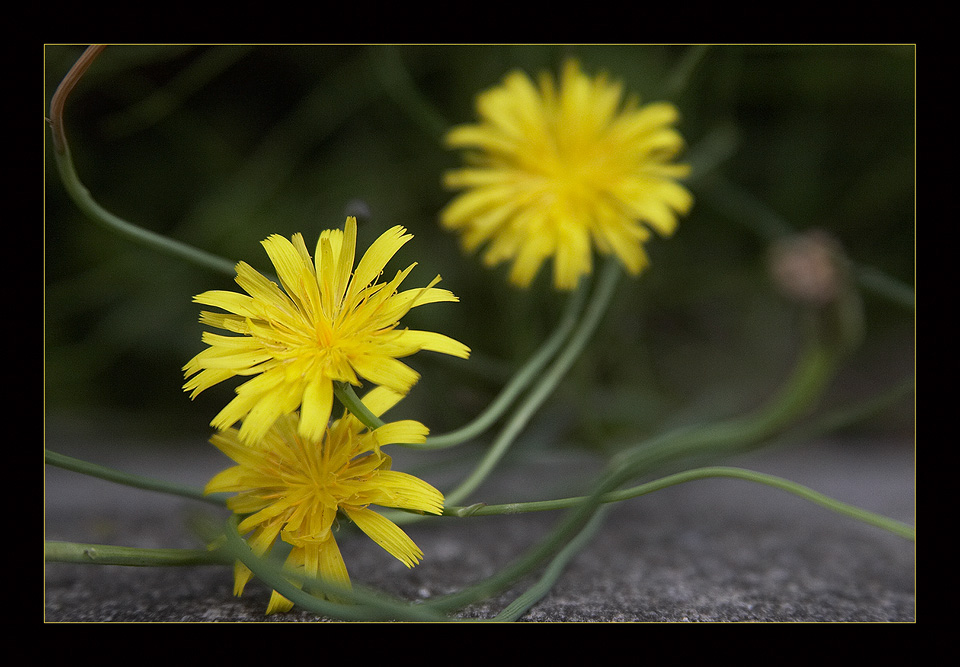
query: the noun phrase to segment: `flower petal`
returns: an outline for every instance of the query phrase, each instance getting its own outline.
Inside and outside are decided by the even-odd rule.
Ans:
[[[367,508],[361,509],[344,508],[344,513],[366,534],[389,553],[410,568],[414,567],[424,555],[417,545],[398,526],[381,515]]]
[[[321,377],[310,382],[305,389],[303,395],[299,426],[299,431],[301,435],[310,440],[319,441],[327,427],[332,409],[334,392],[332,380]]]

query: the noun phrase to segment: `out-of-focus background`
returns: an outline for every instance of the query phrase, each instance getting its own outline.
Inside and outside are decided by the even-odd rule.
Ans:
[[[650,242],[651,269],[639,279],[625,279],[594,342],[529,429],[526,437],[607,451],[680,421],[736,414],[756,406],[777,387],[791,367],[800,337],[796,311],[772,287],[766,264],[769,241],[780,233],[818,228],[835,235],[865,277],[893,284],[893,295],[912,296],[915,271],[915,46],[819,46],[185,46],[110,46],[98,57],[66,104],[66,131],[80,178],[103,206],[123,219],[267,272],[271,267],[259,242],[271,234],[304,233],[309,247],[322,229],[341,226],[347,214],[359,217],[361,251],[386,228],[399,223],[415,235],[387,272],[419,262],[404,287],[424,285],[437,273],[462,302],[427,306],[410,312],[403,324],[447,333],[475,351],[469,362],[421,352],[407,361],[424,376],[397,411],[425,422],[436,434],[455,428],[479,412],[551,330],[563,305],[544,272],[528,292],[508,286],[504,270],[486,271],[436,221],[452,195],[440,185],[444,171],[462,164],[460,155],[443,147],[441,134],[452,125],[475,121],[474,97],[517,67],[535,75],[574,55],[590,75],[604,70],[644,101],[670,100],[680,108],[696,205],[672,238]],[[191,401],[182,390],[182,366],[202,348],[194,294],[210,289],[238,289],[232,280],[134,245],[85,220],[61,187],[47,140],[45,185],[45,411],[49,423],[95,431],[206,440],[209,421],[231,396],[236,383],[223,383]],[[858,405],[910,379],[914,371],[915,317],[912,305],[868,289],[863,292],[867,337],[825,399],[824,411]],[[878,414],[845,428],[853,434],[913,434],[915,398],[908,391]],[[84,46],[53,45],[45,47],[45,104]]]

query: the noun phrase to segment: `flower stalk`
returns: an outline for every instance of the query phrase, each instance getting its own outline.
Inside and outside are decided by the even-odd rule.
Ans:
[[[907,524],[834,499],[807,487],[784,478],[741,468],[721,466],[711,466],[688,470],[663,477],[653,481],[606,494],[599,500],[603,504],[621,502],[640,497],[669,487],[710,478],[723,478],[738,479],[768,486],[797,496],[837,513],[876,527],[908,540],[915,541],[915,528]],[[460,517],[485,516],[561,510],[572,508],[587,500],[586,495],[553,500],[487,505],[481,504],[464,507],[446,505],[444,515]]]
[[[113,233],[158,252],[215,272],[229,274],[233,272],[234,262],[140,227],[125,220],[108,211],[97,202],[81,181],[76,171],[65,132],[63,114],[68,97],[94,60],[104,49],[105,45],[94,45],[87,48],[62,81],[51,100],[49,123],[53,142],[55,160],[62,183],[68,194],[81,211],[92,221]]]
[[[594,291],[581,320],[561,351],[530,392],[520,403],[480,462],[467,478],[445,496],[448,503],[458,504],[470,495],[490,474],[528,423],[576,361],[606,313],[622,272],[618,263],[609,259],[603,266]]]
[[[215,565],[229,565],[232,561],[216,550],[168,549],[142,548],[95,544],[86,544],[56,541],[45,541],[44,558],[46,562],[144,567]]]

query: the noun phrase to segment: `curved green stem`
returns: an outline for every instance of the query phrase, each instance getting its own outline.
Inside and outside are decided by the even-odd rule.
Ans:
[[[202,490],[166,481],[123,472],[47,450],[45,450],[45,462],[58,467],[113,482],[137,488],[165,493],[180,496],[221,506],[226,505],[222,494],[204,495]]]
[[[357,395],[352,385],[345,382],[334,382],[333,385],[335,395],[342,405],[361,421],[368,429],[373,430],[385,424],[377,415],[372,413]]]
[[[586,283],[582,282],[571,295],[555,329],[538,350],[515,374],[494,401],[490,403],[480,415],[464,426],[448,433],[428,437],[425,444],[405,445],[409,448],[430,449],[438,449],[460,444],[478,436],[491,426],[504,414],[514,401],[537,377],[567,339],[574,327],[581,311],[587,294]]]
[[[533,382],[569,336],[582,309],[587,293],[586,285],[584,281],[571,295],[556,327],[534,355],[521,366],[493,401],[472,421],[454,431],[434,436],[428,436],[425,443],[404,443],[399,446],[412,449],[432,450],[445,448],[461,444],[478,436],[495,423],[506,411],[518,396]],[[334,382],[334,391],[338,400],[368,428],[373,429],[383,425],[383,421],[368,410],[349,383]]]
[[[832,432],[875,416],[907,397],[915,388],[915,379],[911,376],[873,396],[854,404],[837,408],[816,417],[809,421],[790,429],[778,438],[778,443],[793,442],[801,440],[810,440],[823,434]]]
[[[56,162],[64,186],[70,196],[83,213],[94,222],[115,233],[132,241],[178,259],[185,260],[198,266],[229,275],[235,275],[234,262],[129,223],[101,207],[92,197],[87,189],[80,181],[75,171],[69,149],[65,147],[63,153],[56,153]]]
[[[94,222],[127,239],[154,249],[161,253],[187,261],[202,267],[234,276],[234,262],[136,226],[111,213],[98,204],[80,180],[76,172],[64,130],[63,113],[67,97],[94,59],[103,49],[103,45],[95,45],[88,48],[61,83],[51,100],[50,123],[54,147],[54,153],[59,174],[67,193],[84,214]]]
[[[44,561],[55,562],[81,564],[114,565],[142,567],[165,566],[227,565],[233,562],[232,558],[226,557],[218,551],[186,549],[164,549],[127,547],[110,545],[88,544],[57,541],[44,541]]]
[[[817,399],[835,371],[837,355],[835,349],[815,340],[804,351],[793,373],[779,393],[769,404],[752,415],[715,424],[689,426],[665,433],[625,451],[613,460],[609,468],[597,481],[590,496],[573,503],[567,515],[556,528],[527,553],[489,578],[469,588],[425,603],[440,609],[455,609],[485,598],[510,585],[552,556],[579,533],[604,502],[605,498],[629,481],[669,463],[675,463],[696,455],[725,455],[755,447],[805,413]],[[465,513],[482,511],[482,504],[466,508]],[[456,505],[448,497],[448,505]]]
[[[377,620],[434,621],[446,620],[443,615],[424,606],[411,604],[360,588],[345,588],[319,579],[299,577],[254,554],[237,532],[237,518],[234,514],[227,521],[223,548],[233,558],[243,563],[264,583],[304,610],[326,616],[348,620],[366,621]],[[305,591],[292,581],[297,581],[322,593],[353,604],[345,604],[322,599]]]
[[[689,47],[666,78],[665,94],[669,99],[674,99],[686,90],[695,71],[705,58],[710,46],[701,44]]]
[[[200,52],[183,70],[177,73],[162,87],[158,88],[142,99],[109,117],[104,119],[103,128],[113,137],[126,137],[156,124],[182,106],[184,102],[242,59],[255,47],[248,45],[224,45]]]
[[[447,502],[457,504],[470,494],[484,481],[506,452],[530,419],[556,387],[569,369],[577,359],[605,313],[621,274],[619,264],[614,258],[604,265],[595,291],[579,325],[569,339],[566,345],[508,421],[480,463],[460,485],[445,496]]]
[[[674,474],[630,488],[609,493],[600,498],[601,503],[613,503],[640,497],[676,485],[709,478],[729,478],[740,479],[766,485],[793,494],[839,514],[847,516],[882,529],[915,542],[915,529],[907,524],[834,499],[795,482],[772,475],[734,467],[714,466],[693,469]],[[491,505],[477,505],[465,507],[446,506],[443,514],[461,517],[527,513],[571,508],[586,501],[588,497],[571,497],[563,499]]]

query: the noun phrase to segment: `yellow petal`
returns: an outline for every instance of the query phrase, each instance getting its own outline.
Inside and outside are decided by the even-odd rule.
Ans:
[[[192,301],[205,305],[217,307],[245,317],[257,317],[260,311],[257,307],[256,302],[251,296],[224,290],[210,290],[194,297]]]
[[[404,396],[403,394],[395,391],[387,387],[379,386],[369,391],[363,396],[362,401],[367,408],[375,415],[379,417],[399,402]]]
[[[324,541],[319,545],[318,560],[318,567],[319,575],[325,580],[333,583],[345,588],[350,588],[350,580],[348,572],[337,543],[332,537]]]
[[[462,343],[448,336],[436,332],[413,330],[403,330],[395,341],[397,356],[406,356],[421,350],[426,350],[438,352],[465,359],[469,358],[470,348]]]
[[[382,234],[370,247],[364,254],[357,266],[348,294],[347,299],[350,300],[361,289],[367,286],[379,276],[387,263],[405,243],[411,239],[413,235],[405,235],[406,230],[400,226],[395,226]]]
[[[289,296],[294,297],[300,295],[304,268],[304,263],[301,255],[293,243],[284,237],[277,234],[273,234],[263,241],[262,244],[276,270],[282,286]]]
[[[353,365],[359,375],[376,384],[383,385],[402,394],[406,394],[418,380],[421,375],[395,358],[379,357],[371,355],[361,355],[353,359]]]
[[[320,377],[307,384],[303,394],[299,425],[299,433],[309,440],[317,442],[321,440],[326,429],[329,421],[333,403],[333,382],[327,378]]]
[[[344,508],[345,512],[358,527],[385,550],[410,568],[414,567],[422,558],[423,553],[412,540],[397,525],[370,509],[354,509]]]
[[[413,444],[425,442],[429,429],[421,423],[413,420],[401,420],[387,423],[377,428],[373,432],[376,437],[376,442],[380,446],[391,444]]]
[[[271,615],[275,613],[284,613],[289,611],[295,606],[292,602],[275,591],[272,591],[266,612],[266,615]]]

